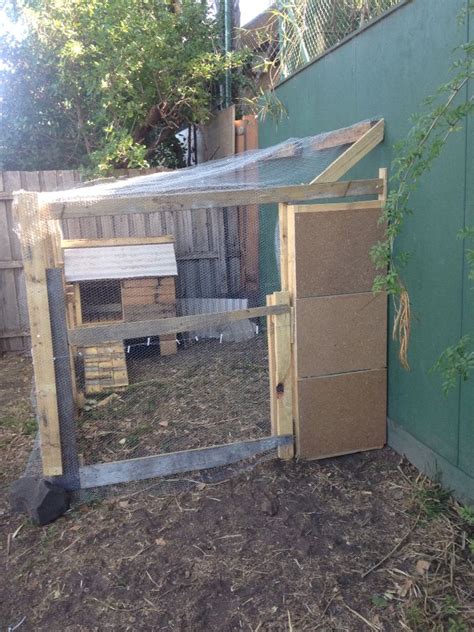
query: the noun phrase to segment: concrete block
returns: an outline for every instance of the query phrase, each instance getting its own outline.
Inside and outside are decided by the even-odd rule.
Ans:
[[[31,476],[27,476],[16,480],[10,487],[10,503],[12,511],[16,513],[26,513],[35,524],[44,525],[54,521],[68,510],[69,506],[69,495],[67,491],[61,487],[50,482],[40,477]]]

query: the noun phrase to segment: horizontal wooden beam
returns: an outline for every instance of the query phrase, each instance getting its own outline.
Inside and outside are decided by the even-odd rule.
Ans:
[[[19,260],[12,260],[10,261],[0,261],[0,270],[15,269],[23,268],[23,261]]]
[[[13,193],[7,192],[0,192],[0,201],[12,201],[14,198]]]
[[[245,206],[255,204],[290,202],[298,202],[321,199],[379,195],[383,187],[383,180],[377,179],[328,182],[267,188],[219,190],[215,191],[198,191],[156,195],[148,197],[120,197],[83,200],[79,203],[69,202],[51,202],[47,205],[51,219],[63,219],[110,215],[120,215],[147,212],[188,210],[217,207]]]
[[[182,473],[229,465],[279,447],[293,444],[293,435],[283,435],[247,441],[158,455],[79,467],[79,472],[81,489],[117,484]]]
[[[297,213],[312,213],[334,211],[334,212],[347,211],[352,211],[372,209],[382,209],[384,205],[384,201],[380,200],[371,200],[362,202],[362,201],[343,203],[313,204],[305,205],[291,205],[292,209]]]
[[[323,134],[316,138],[311,145],[312,149],[321,150],[354,143],[360,139],[364,134],[374,126],[377,121],[365,121],[351,126]]]
[[[65,249],[78,248],[111,247],[120,246],[145,245],[167,243],[173,243],[175,240],[173,235],[163,235],[156,237],[125,237],[89,239],[69,239],[61,240],[61,248]]]
[[[196,331],[210,327],[224,325],[241,320],[288,313],[291,309],[286,305],[256,307],[231,311],[149,320],[117,323],[93,326],[82,326],[70,330],[68,336],[70,344],[74,346],[92,346],[97,344],[129,339],[155,336],[190,331]]]
[[[30,335],[29,331],[24,330],[22,331],[4,332],[0,333],[0,339],[8,339],[20,337],[26,337]]]

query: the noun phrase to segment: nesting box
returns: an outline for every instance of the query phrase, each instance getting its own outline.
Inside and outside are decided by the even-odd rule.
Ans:
[[[155,238],[130,238],[103,240],[68,240],[62,241],[69,327],[103,324],[113,322],[132,322],[176,316],[176,295],[175,278],[178,274],[173,237],[167,236]],[[85,393],[91,394],[128,385],[126,358],[123,340],[111,340],[103,344],[76,350],[83,360]],[[161,355],[171,355],[177,352],[175,334],[160,336],[159,342]]]

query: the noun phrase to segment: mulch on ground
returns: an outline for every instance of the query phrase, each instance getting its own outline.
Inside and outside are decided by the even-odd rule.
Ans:
[[[218,340],[203,340],[181,349],[176,355],[160,357],[156,347],[138,347],[127,360],[130,386],[111,396],[104,395],[91,399],[78,420],[78,449],[85,463],[110,461],[260,438],[271,435],[270,422],[268,365],[265,335],[261,334],[245,342],[220,344]]]
[[[78,506],[51,525],[39,529],[22,516],[9,514],[7,484],[21,473],[31,441],[29,401],[29,362],[8,358],[0,362],[1,393],[0,458],[6,466],[1,478],[0,517],[0,630],[18,625],[17,630],[71,630],[256,631],[371,630],[433,630],[466,631],[473,628],[473,558],[468,543],[473,537],[472,527],[459,514],[460,508],[389,449],[312,463],[263,462],[250,471],[220,482],[196,484],[187,489],[170,480],[168,493],[164,484],[91,504]]]

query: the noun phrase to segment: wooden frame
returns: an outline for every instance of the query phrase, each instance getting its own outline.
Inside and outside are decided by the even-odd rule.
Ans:
[[[296,373],[294,279],[294,202],[375,196],[371,201],[319,205],[318,210],[357,210],[382,208],[387,195],[387,172],[381,168],[376,179],[339,181],[341,177],[384,139],[384,120],[363,123],[327,134],[315,144],[314,150],[322,150],[343,145],[351,145],[334,162],[308,184],[263,189],[206,191],[97,200],[92,197],[78,204],[53,202],[48,203],[42,194],[20,192],[14,196],[23,235],[22,244],[32,339],[32,351],[35,366],[40,368],[35,375],[44,476],[59,476],[63,474],[58,404],[46,278],[46,269],[62,266],[62,249],[174,242],[174,237],[169,235],[159,237],[73,240],[60,238],[57,220],[108,215],[123,215],[146,212],[202,209],[212,207],[234,207],[270,203],[279,203],[281,290],[267,297],[266,306],[227,312],[98,325],[84,325],[69,311],[68,347],[86,346],[137,337],[164,336],[214,326],[245,319],[266,317],[269,352],[272,437],[229,445],[79,467],[80,485],[86,487],[116,483],[232,463],[272,448],[277,448],[280,459],[291,459],[294,455],[294,420],[299,416],[295,385]],[[305,212],[305,206],[298,206],[298,212]]]
[[[219,325],[223,325],[245,319],[289,313],[289,305],[274,305],[276,306],[251,308],[226,312],[220,312],[150,320],[116,323],[112,324],[77,327],[69,331],[69,344],[77,346],[87,346],[119,340],[134,338],[157,336],[197,330]]]
[[[203,448],[193,449],[177,452],[84,466],[79,468],[80,485],[82,489],[142,480],[159,476],[163,476],[229,465],[265,452],[275,448],[281,450],[293,444],[293,436],[291,434],[284,436],[276,436]]]
[[[37,413],[43,468],[43,473],[47,476],[57,476],[63,473],[55,370],[46,275],[46,270],[51,266],[51,251],[45,209],[39,206],[39,194],[23,192],[16,199],[16,211],[21,228],[21,240],[29,316],[33,363],[35,368],[34,377]]]
[[[195,210],[216,207],[244,206],[258,202],[259,204],[314,200],[318,199],[378,195],[384,184],[379,178],[367,180],[335,181],[315,182],[308,184],[276,187],[265,189],[236,189],[160,195],[158,198],[119,198],[85,201],[80,205],[64,202],[55,202],[48,204],[52,219],[64,219],[110,215],[120,215],[147,212],[186,210]]]
[[[384,137],[384,120],[382,119],[377,122],[369,129],[337,159],[311,182],[312,185],[325,182],[332,182],[338,180],[382,141]]]
[[[61,249],[106,247],[123,246],[145,245],[169,243],[175,243],[175,238],[171,235],[163,235],[158,237],[122,237],[103,239],[62,239],[60,243]]]

